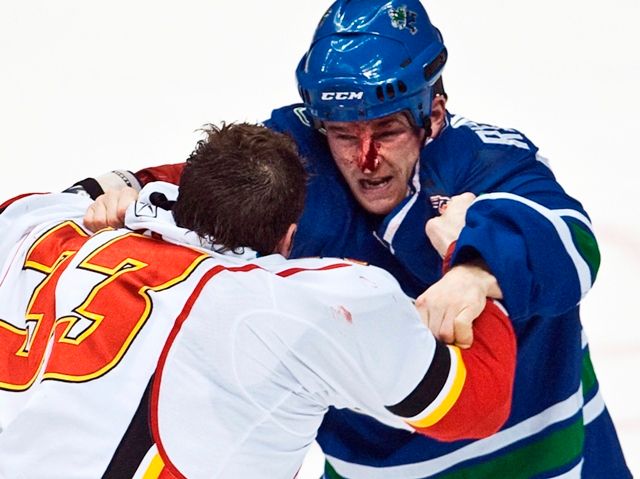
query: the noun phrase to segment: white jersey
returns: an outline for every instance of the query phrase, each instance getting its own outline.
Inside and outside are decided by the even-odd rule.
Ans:
[[[70,194],[32,196],[16,201],[0,217],[0,477],[34,479],[85,479],[102,477],[293,478],[329,405],[364,412],[389,425],[407,429],[434,414],[441,416],[460,392],[465,367],[456,348],[441,347],[422,324],[410,300],[401,291],[395,280],[383,270],[334,259],[286,260],[277,254],[252,260],[218,254],[195,246],[182,246],[126,230],[105,230],[91,237],[80,225],[89,200]],[[410,418],[402,418],[390,412],[414,391],[429,371],[439,346],[447,351],[438,387]],[[163,225],[162,234],[171,240],[171,226]]]

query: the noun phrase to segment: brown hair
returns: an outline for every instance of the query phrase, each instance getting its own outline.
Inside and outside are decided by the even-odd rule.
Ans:
[[[290,225],[297,222],[302,212],[307,178],[303,164],[293,140],[285,135],[261,126],[244,123],[235,124],[207,125],[203,128],[207,138],[198,142],[195,149],[188,159],[181,177],[179,198],[173,208],[173,214],[178,225],[192,230],[228,250],[236,251],[246,246],[262,254],[272,254]]]

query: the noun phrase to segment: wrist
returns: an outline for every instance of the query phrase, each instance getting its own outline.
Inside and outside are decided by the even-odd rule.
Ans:
[[[500,300],[503,299],[503,294],[497,280],[484,260],[478,257],[468,262],[454,266],[452,269],[459,269],[464,270],[465,273],[471,276],[473,282],[477,284],[482,291],[484,291],[486,297]]]
[[[112,190],[120,190],[126,187],[131,187],[137,191],[141,191],[141,184],[132,172],[125,170],[115,170],[96,177],[95,179],[104,192]]]
[[[452,257],[455,250],[456,245],[456,241],[455,240],[450,243],[450,244],[445,253],[443,259],[442,270],[443,274],[445,274],[450,270],[452,266],[451,265]]]

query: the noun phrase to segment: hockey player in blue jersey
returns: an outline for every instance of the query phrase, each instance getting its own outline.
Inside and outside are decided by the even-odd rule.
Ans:
[[[441,478],[629,477],[613,424],[602,399],[579,318],[579,303],[592,286],[599,266],[599,252],[588,216],[579,202],[565,193],[535,146],[523,133],[469,120],[446,110],[447,99],[441,76],[448,57],[442,38],[418,0],[337,0],[322,17],[309,48],[296,69],[302,103],[274,110],[266,126],[290,134],[307,160],[312,177],[292,256],[339,255],[367,261],[391,271],[410,295],[416,296],[430,327],[444,339],[468,346],[472,340],[469,325],[488,297],[502,298],[510,314],[518,337],[518,357],[512,414],[502,430],[487,439],[444,443],[394,429],[349,410],[330,410],[316,438],[327,457],[325,478]],[[440,280],[442,259],[425,234],[425,223],[436,217],[450,197],[466,192],[479,195],[467,211],[465,226],[447,256],[453,266]],[[138,171],[132,184],[160,179],[177,182],[182,165],[166,165]],[[87,218],[88,223],[118,222],[118,200],[107,195]],[[100,182],[90,181],[82,184],[100,193]]]

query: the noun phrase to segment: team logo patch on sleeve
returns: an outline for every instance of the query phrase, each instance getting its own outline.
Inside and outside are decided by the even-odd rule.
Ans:
[[[442,208],[448,203],[451,198],[447,196],[439,195],[433,195],[431,196],[430,197],[430,201],[433,208],[435,210],[441,213]]]

